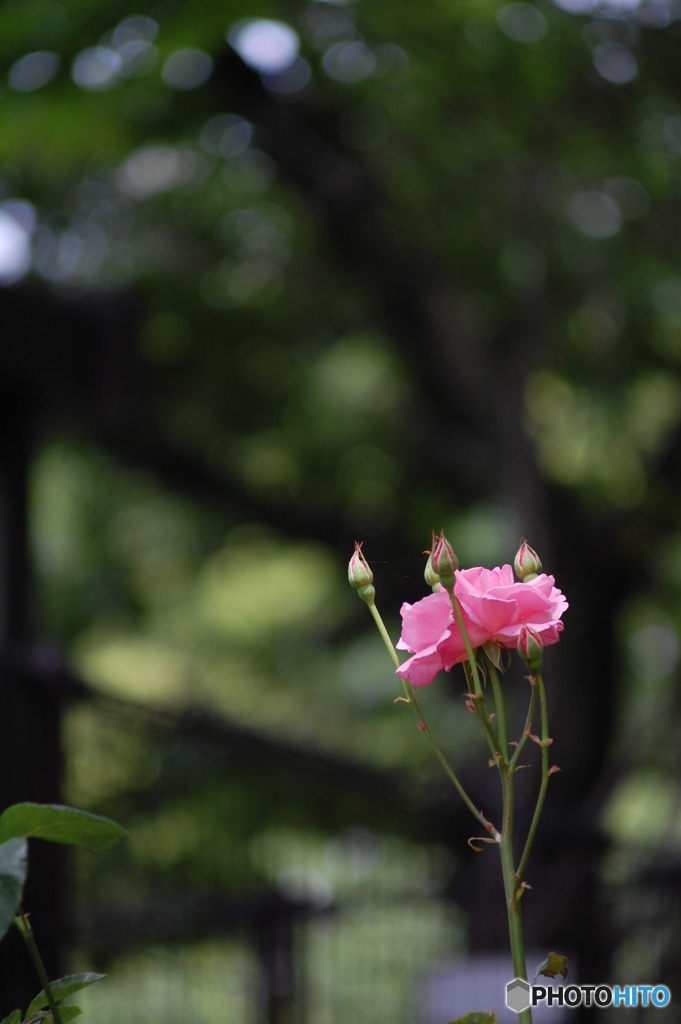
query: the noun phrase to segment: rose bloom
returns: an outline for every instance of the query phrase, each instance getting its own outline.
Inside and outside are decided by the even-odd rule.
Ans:
[[[563,628],[561,617],[569,605],[560,591],[554,586],[554,577],[542,574],[525,583],[516,581],[510,564],[490,570],[480,567],[456,571],[455,589],[472,648],[493,641],[505,647],[516,647],[521,628],[528,625],[539,636],[544,645],[556,643]],[[415,686],[428,685],[442,669],[448,670],[455,664],[467,659],[463,637],[456,621],[449,596],[445,591],[438,591],[412,605],[405,603],[402,607],[403,629],[397,648],[411,652],[413,656],[400,666],[397,673]]]

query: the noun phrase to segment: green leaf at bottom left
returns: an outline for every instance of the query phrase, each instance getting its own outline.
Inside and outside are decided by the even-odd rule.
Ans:
[[[27,872],[27,841],[23,839],[11,839],[0,844],[0,939],[5,935],[12,923],[20,907],[23,887]]]
[[[104,979],[105,975],[89,972],[64,977],[50,983],[50,987],[54,998],[58,1003],[84,988],[96,982]],[[32,1001],[27,1011],[26,1018],[30,1019],[35,1013],[48,1007],[49,1003],[45,992],[41,991]],[[60,1009],[70,1009],[62,1007]]]
[[[1,1024],[21,1024],[22,1019],[22,1015],[21,1010],[15,1009],[10,1015],[5,1017],[0,1023]]]

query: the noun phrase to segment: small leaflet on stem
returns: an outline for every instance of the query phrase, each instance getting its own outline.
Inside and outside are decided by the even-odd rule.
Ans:
[[[483,852],[485,846],[477,846],[476,843],[480,843],[488,845],[492,845],[499,841],[498,840],[485,837],[474,836],[469,838],[467,841],[470,848],[476,852]]]
[[[498,1020],[497,1015],[492,1012],[473,1011],[453,1021],[448,1024],[497,1024]]]
[[[458,1017],[456,1021],[450,1021],[450,1024],[497,1024],[499,1017],[491,1012],[486,1013],[478,1010],[474,1010],[464,1017]]]
[[[549,952],[546,960],[540,964],[536,971],[534,981],[540,975],[551,978],[561,975],[564,981],[568,975],[568,960],[566,956],[553,952]]]

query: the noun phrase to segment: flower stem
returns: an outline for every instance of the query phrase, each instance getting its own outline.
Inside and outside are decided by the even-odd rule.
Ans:
[[[517,873],[514,866],[513,841],[514,807],[514,784],[513,775],[509,765],[500,766],[502,779],[504,812],[500,852],[506,904],[514,977],[527,980],[526,961],[525,957],[520,900],[522,894]],[[530,1008],[520,1013],[519,1018],[522,1024],[533,1024]]]
[[[492,726],[492,722],[486,708],[483,691],[478,692],[474,692],[474,686],[470,664],[467,662],[463,662],[464,670],[468,687],[468,695],[470,699],[470,705],[480,721],[489,747],[494,759],[497,764],[501,754],[501,750],[498,738]]]
[[[500,836],[496,828],[488,821],[483,813],[477,809],[465,790],[432,734],[426,723],[412,689],[408,683],[403,680],[405,691],[415,714],[419,727],[425,734],[430,746],[462,800],[477,820],[495,841],[499,841]]]
[[[383,641],[396,668],[400,668],[400,661],[391,639],[376,605],[372,602],[368,606]]]
[[[498,741],[500,752],[505,759],[508,760],[508,750],[505,709],[502,690],[496,669],[493,663],[488,658],[488,666],[494,694]]]
[[[526,719],[521,738],[511,759],[510,766],[512,771],[515,771],[519,759],[530,735],[530,732],[536,708],[538,687],[534,676],[530,676],[531,686],[531,696]]]
[[[478,669],[472,646],[470,640],[465,624],[459,601],[453,587],[448,591],[455,617],[463,639],[474,685],[474,691],[476,695],[482,695],[482,688]]]
[[[519,876],[515,869],[513,842],[514,820],[514,766],[508,759],[506,716],[503,692],[496,668],[491,659],[487,658],[488,665],[494,696],[498,742],[500,753],[497,763],[502,783],[503,815],[502,835],[499,846],[506,904],[514,977],[527,980],[520,900],[523,893]],[[532,1024],[531,1012],[529,1008],[520,1014],[521,1024]]]
[[[475,805],[464,788],[428,727],[412,688],[406,679],[402,679],[405,697],[401,699],[409,703],[415,716],[419,729],[424,733],[430,746],[446,774],[464,803],[484,829],[498,842],[501,837],[497,830],[479,809]],[[371,602],[368,606],[380,634],[396,668],[400,668],[400,661],[380,614],[375,604]]]
[[[527,981],[527,972],[522,927],[521,908],[515,889],[515,880],[512,870],[512,852],[509,858],[503,839],[500,846],[506,898],[510,942],[513,966],[513,977]],[[531,1010],[528,1008],[520,1013],[519,1019],[525,1024],[532,1024]]]
[[[521,882],[528,862],[542,811],[551,772],[549,764],[549,747],[551,743],[548,728],[548,718],[545,689],[541,672],[536,672],[535,677],[535,685],[537,689],[540,707],[541,723],[541,744],[542,777],[534,813],[527,836],[524,849],[518,866],[517,875],[518,882]]]
[[[14,919],[14,923],[23,939],[26,945],[41,983],[55,1024],[62,1024],[62,1020],[57,1002],[55,999],[47,973],[38,949],[28,916],[23,911]]]

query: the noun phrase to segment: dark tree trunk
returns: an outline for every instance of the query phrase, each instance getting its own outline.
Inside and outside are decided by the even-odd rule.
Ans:
[[[60,709],[56,692],[37,676],[21,669],[22,654],[31,635],[30,608],[31,577],[28,540],[27,489],[30,448],[30,407],[22,395],[4,396],[1,404],[0,447],[0,718],[3,733],[0,742],[0,809],[21,801],[59,803],[62,762],[60,739]],[[62,852],[51,844],[30,842],[29,879],[25,890],[24,909],[29,911],[41,954],[52,978],[61,971],[60,936],[62,917]],[[25,948],[17,933],[12,929],[0,945],[0,1011],[3,1015],[17,1007],[24,1008],[41,987]]]

